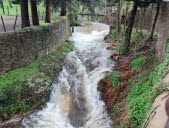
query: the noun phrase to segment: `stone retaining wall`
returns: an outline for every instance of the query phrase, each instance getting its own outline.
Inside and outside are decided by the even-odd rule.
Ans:
[[[166,44],[169,34],[169,3],[165,3],[162,8],[158,18],[158,24],[157,22],[158,32],[158,40],[155,47],[156,47],[156,54],[159,61],[161,61],[163,58],[165,54],[166,50]]]
[[[49,25],[45,26],[34,27],[26,28],[21,30],[3,33],[0,33],[0,74],[14,69],[23,67],[29,64],[33,61],[57,50],[61,43],[65,41],[68,37],[70,33],[68,19],[67,21],[67,17],[63,17],[58,21]]]

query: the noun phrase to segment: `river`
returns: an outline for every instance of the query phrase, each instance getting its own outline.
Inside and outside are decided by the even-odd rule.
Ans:
[[[101,100],[100,95],[97,89],[98,83],[102,78],[104,78],[107,73],[111,71],[113,65],[109,60],[109,58],[112,53],[113,52],[106,49],[109,45],[103,41],[105,36],[109,33],[110,29],[108,25],[97,23],[93,23],[93,25],[80,27],[75,27],[74,32],[70,38],[69,37],[70,42],[74,45],[74,50],[67,54],[66,54],[64,63],[63,68],[58,78],[57,84],[52,84],[52,91],[50,97],[50,101],[46,105],[43,110],[34,113],[28,116],[23,119],[22,124],[25,128],[110,128],[112,123],[106,110],[105,103]]]

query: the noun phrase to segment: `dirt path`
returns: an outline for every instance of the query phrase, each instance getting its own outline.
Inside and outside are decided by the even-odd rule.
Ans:
[[[167,120],[167,116],[165,110],[165,103],[168,97],[166,97],[168,94],[168,92],[163,92],[165,93],[160,94],[155,100],[152,106],[152,109],[158,108],[151,114],[148,125],[146,128],[164,128]]]
[[[151,115],[149,121],[148,126],[145,128],[164,128],[168,118],[165,110],[165,105],[166,101],[169,96],[169,92],[165,92],[161,94],[155,99],[155,100],[152,106],[152,109],[157,108]],[[164,77],[163,82],[166,83],[168,86],[169,84],[169,74],[168,74]]]
[[[10,16],[2,15],[6,29],[6,31],[12,31],[13,29],[16,16]],[[16,29],[20,28],[21,24],[21,17],[18,17],[16,25]],[[1,19],[0,20],[0,32],[4,32],[3,25]]]

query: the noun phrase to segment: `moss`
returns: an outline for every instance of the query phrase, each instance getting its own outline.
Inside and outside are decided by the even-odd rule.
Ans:
[[[5,74],[0,75],[0,88],[6,85],[14,83],[17,81],[22,81],[22,82],[24,81],[26,77],[30,76],[33,72],[37,72],[38,61],[35,61],[33,62],[28,66],[24,68],[20,68],[9,72],[7,73],[3,73]]]
[[[62,62],[63,60],[63,52],[70,52],[72,49],[74,47],[67,42],[65,42],[59,47],[57,51],[52,54],[49,55],[37,60],[33,62],[29,65],[23,68],[18,69],[8,72],[4,74],[0,75],[0,122],[10,118],[11,117],[16,114],[25,112],[37,107],[37,106],[44,105],[48,99],[50,91],[50,86],[53,78],[55,74],[55,70],[57,74],[61,69],[61,60]],[[43,84],[48,84],[48,88],[40,93],[37,93],[39,87],[43,86],[47,86]],[[41,83],[37,82],[35,78],[44,79],[42,80],[43,82]],[[56,66],[56,65],[60,65],[60,66]]]

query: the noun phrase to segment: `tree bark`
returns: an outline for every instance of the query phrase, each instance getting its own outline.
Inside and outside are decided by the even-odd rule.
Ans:
[[[128,24],[126,29],[125,36],[125,42],[124,47],[125,45],[123,53],[125,55],[127,55],[129,52],[130,43],[132,31],[135,19],[138,6],[138,2],[134,2],[132,10],[130,16]]]
[[[46,14],[45,21],[46,23],[50,23],[50,0],[46,0]]]
[[[140,31],[142,35],[143,25],[143,24],[146,12],[146,8],[144,7],[140,9],[140,18],[141,16],[140,21]]]
[[[158,2],[157,4],[157,8],[155,17],[152,28],[151,33],[149,39],[152,40],[153,38],[154,32],[156,25],[156,24],[159,14],[161,2]]]
[[[120,21],[121,17],[120,19],[121,15],[120,17],[121,11],[120,0],[118,0],[118,1],[117,5],[118,3],[117,10],[117,29],[119,34],[121,30],[121,25]]]
[[[32,21],[33,25],[37,25],[38,27],[39,23],[39,19],[37,9],[37,4],[35,0],[30,0],[31,7],[32,17]]]
[[[130,4],[130,2],[127,2],[125,5],[126,7],[124,20],[124,32],[126,29],[127,21],[128,17],[128,13]]]
[[[66,4],[63,0],[61,4],[61,9],[60,16],[65,16],[66,14]]]
[[[22,27],[24,28],[25,27],[29,27],[30,25],[29,17],[28,6],[28,0],[20,0],[21,13]]]

